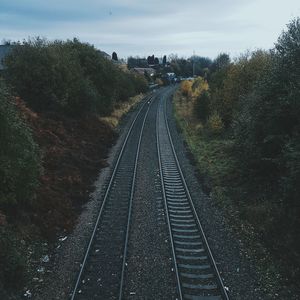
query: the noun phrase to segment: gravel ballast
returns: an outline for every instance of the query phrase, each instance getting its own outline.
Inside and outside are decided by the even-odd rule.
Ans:
[[[146,121],[141,145],[137,171],[136,188],[133,201],[132,214],[129,237],[129,241],[127,259],[127,267],[125,281],[125,288],[124,299],[177,299],[176,279],[171,258],[171,250],[164,210],[159,173],[156,139],[156,118],[159,99],[156,100],[151,107]]]

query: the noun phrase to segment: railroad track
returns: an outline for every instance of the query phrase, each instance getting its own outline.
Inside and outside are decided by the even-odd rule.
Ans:
[[[176,154],[169,128],[166,113],[166,102],[164,96],[161,97],[157,116],[157,144],[162,190],[165,206],[175,270],[177,281],[179,299],[208,300],[229,300],[220,275],[197,214],[187,185]]]
[[[149,96],[145,101],[133,121],[122,146],[104,197],[102,203],[85,255],[78,274],[75,286],[72,292],[71,299],[121,299],[123,291],[123,282],[126,263],[125,259],[126,257],[132,201],[135,185],[136,171],[139,154],[140,145],[144,126],[152,101],[156,96]]]
[[[212,300],[228,299],[226,292],[194,207],[191,197],[178,161],[170,133],[167,120],[164,94],[168,94],[172,90],[168,89],[166,93],[162,92],[147,98],[133,121],[122,146],[105,193],[92,235],[89,242],[71,297],[72,300],[93,299],[124,299],[123,290],[126,267],[126,258],[131,216],[131,209],[135,188],[137,164],[139,158],[140,146],[144,127],[150,107],[155,98],[161,96],[157,112],[156,125],[157,147],[161,181],[161,191],[163,196],[170,238],[178,291],[179,299]]]

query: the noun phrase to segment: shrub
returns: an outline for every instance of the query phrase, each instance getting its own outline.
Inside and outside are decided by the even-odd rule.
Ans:
[[[252,177],[251,188],[267,195],[263,198],[269,199],[268,204],[270,209],[275,207],[278,212],[273,224],[273,231],[264,234],[273,234],[277,237],[276,241],[277,247],[290,247],[299,252],[300,247],[299,240],[300,234],[298,228],[300,228],[299,213],[299,167],[300,157],[299,153],[300,145],[299,133],[300,129],[300,50],[299,46],[300,38],[300,18],[292,21],[288,26],[288,30],[281,35],[272,53],[271,64],[267,71],[254,86],[253,91],[246,96],[242,101],[238,115],[234,124],[234,135],[236,143],[236,154],[239,159],[240,169],[247,177]]]
[[[48,42],[47,40],[38,38],[26,41],[22,44],[15,45],[10,55],[6,58],[5,63],[7,67],[5,74],[6,78],[20,96],[28,103],[30,107],[37,111],[58,111],[77,116],[96,113],[102,115],[108,114],[113,108],[116,101],[127,101],[129,97],[137,93],[147,91],[147,84],[145,79],[126,73],[110,61],[103,57],[100,51],[96,49],[91,45],[79,42],[77,39],[69,40],[65,42],[61,41]]]
[[[227,53],[220,53],[214,61],[212,62],[211,69],[214,72],[224,69],[225,69],[229,66],[231,62],[230,57]]]
[[[195,102],[194,110],[197,117],[202,123],[206,123],[207,119],[209,118],[210,112],[210,95],[208,91],[204,91],[200,96],[198,96]]]
[[[254,91],[244,98],[241,106],[240,113],[235,124],[235,136],[239,146],[241,147],[241,155],[251,151],[251,161],[255,164],[250,168],[256,170],[257,165],[268,165],[268,168],[264,168],[265,172],[271,172],[276,178],[282,171],[282,155],[286,145],[297,136],[300,124],[299,120],[300,108],[299,102],[300,92],[300,85],[299,81],[300,75],[300,50],[297,43],[297,36],[293,36],[294,32],[297,32],[296,27],[298,28],[298,40],[300,40],[300,25],[298,20],[289,24],[289,30],[283,34],[279,40],[272,57],[272,61],[271,66],[258,83],[254,87]],[[248,151],[251,146],[252,150]]]
[[[208,78],[209,86],[209,93],[205,91],[195,101],[194,112],[202,122],[206,122],[203,131],[200,125],[197,132],[205,143],[211,145],[210,152],[226,153],[225,159],[218,157],[213,161],[212,166],[221,165],[208,175],[212,178],[222,178],[219,183],[215,180],[214,184],[221,184],[222,188],[216,195],[228,203],[227,195],[231,198],[230,202],[238,207],[239,216],[252,224],[272,252],[282,259],[282,253],[287,253],[284,262],[290,261],[288,272],[294,272],[293,277],[299,276],[300,254],[300,208],[299,204],[300,182],[300,39],[300,18],[296,18],[280,36],[274,49],[267,52],[259,50],[252,53],[247,53],[231,63],[227,55],[219,56],[211,66]],[[206,150],[200,147],[196,147],[195,153],[202,155]],[[216,142],[226,143],[229,147],[219,147]],[[208,134],[219,135],[223,136],[212,137]],[[184,91],[189,95],[187,86]]]
[[[212,75],[210,81],[210,89],[212,106],[218,111],[226,127],[229,128],[231,125],[235,115],[238,111],[238,107],[240,103],[247,94],[251,92],[255,85],[269,68],[271,63],[271,53],[264,51],[258,50],[252,53],[247,53],[238,58],[234,63],[229,64],[229,63],[221,65]]]
[[[53,92],[53,88],[55,85],[55,78],[54,73],[57,68],[57,63],[55,62],[55,58],[51,53],[46,41],[38,38],[39,39],[28,41],[22,45],[18,44],[14,46],[11,54],[5,58],[5,63],[7,67],[6,76],[11,85],[15,87],[19,95],[26,99],[31,107],[38,109],[42,107],[53,107],[59,105],[56,103],[57,97]],[[65,84],[60,75],[57,81],[61,84]]]
[[[213,135],[218,135],[223,132],[224,126],[223,122],[220,116],[217,112],[214,112],[209,118],[207,122],[207,128],[209,133]]]
[[[219,108],[218,110],[224,122],[228,128],[232,123],[234,116],[238,109],[239,103],[244,100],[242,99],[251,92],[255,85],[264,75],[268,70],[270,66],[271,62],[271,55],[269,52],[258,50],[257,51],[243,55],[233,64],[227,69],[226,77],[223,82],[224,84],[221,91]]]
[[[193,82],[189,81],[186,80],[182,82],[180,87],[183,95],[186,96],[191,96],[192,92],[192,83]]]
[[[144,93],[148,91],[148,85],[147,81],[145,77],[140,75],[132,75],[132,79],[134,83],[135,93]]]
[[[300,178],[300,144],[296,137],[288,143],[283,150],[283,160],[286,172],[281,178],[281,189],[285,199],[288,203],[287,207],[290,207],[290,210],[286,212],[289,217],[295,217],[293,208],[298,206],[298,199],[300,192],[300,184],[299,186]]]
[[[0,282],[0,288],[2,283],[5,290],[14,290],[22,287],[25,279],[26,261],[25,256],[23,252],[20,248],[19,242],[17,240],[14,236],[14,232],[11,231],[7,228],[0,228]],[[1,288],[0,290],[0,297],[1,295]]]
[[[38,183],[38,178],[40,170],[39,155],[38,147],[33,140],[31,132],[24,122],[19,116],[13,102],[13,100],[4,84],[3,80],[0,80],[0,139],[1,143],[0,152],[0,183],[1,187],[0,192],[0,208],[8,209],[16,205],[28,205]]]
[[[192,83],[192,93],[194,97],[199,97],[203,92],[208,90],[208,84],[206,80],[205,80],[201,77],[197,77]]]

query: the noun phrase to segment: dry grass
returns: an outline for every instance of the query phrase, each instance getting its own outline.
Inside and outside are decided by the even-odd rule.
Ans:
[[[174,101],[175,115],[177,123],[182,130],[187,143],[196,161],[201,176],[207,178],[207,182],[210,185],[205,188],[212,190],[217,187],[221,187],[223,188],[227,186],[229,180],[233,177],[235,165],[235,160],[230,154],[230,150],[232,146],[232,140],[221,138],[205,134],[204,126],[202,124],[197,118],[194,113],[194,102],[183,96],[181,91],[179,89],[174,96]]]
[[[100,120],[106,123],[112,127],[115,128],[117,127],[119,123],[123,116],[127,113],[145,97],[145,95],[144,94],[140,94],[130,98],[129,101],[122,103],[118,103],[114,110],[110,116],[102,117],[101,116]]]
[[[184,123],[185,126],[184,126],[186,130],[194,130],[194,128],[202,127],[202,125],[200,121],[195,117],[194,110],[194,103],[192,99],[188,97],[183,96],[181,91],[179,90],[178,89],[174,96],[174,103],[176,115],[179,120]]]
[[[189,98],[182,96],[181,92],[178,89],[174,96],[174,101],[176,110],[180,116],[180,117],[185,118],[191,119],[193,115],[193,103]]]

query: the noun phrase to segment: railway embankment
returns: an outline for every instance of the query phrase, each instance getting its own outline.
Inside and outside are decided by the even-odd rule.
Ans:
[[[55,256],[53,250],[60,247],[67,242],[69,233],[73,231],[84,206],[88,202],[91,192],[95,189],[93,185],[101,169],[107,166],[107,156],[118,135],[117,125],[126,113],[144,97],[140,93],[147,90],[147,84],[143,78],[122,70],[106,59],[92,45],[80,43],[78,40],[49,42],[41,39],[32,39],[21,45],[15,45],[12,52],[5,58],[5,69],[1,74],[1,109],[1,142],[0,159],[1,169],[0,230],[0,299],[19,299],[21,295],[28,297],[34,296],[34,291],[44,284],[44,275],[51,272],[50,268]]]
[[[206,125],[206,129],[199,120],[195,111],[195,101],[183,94],[179,87],[170,103],[170,113],[175,115],[173,134],[177,136],[179,131],[177,147],[180,154],[184,153],[190,159],[184,163],[188,166],[187,178],[193,182],[197,181],[202,189],[194,191],[199,214],[203,221],[205,230],[209,236],[209,241],[214,249],[222,249],[222,251],[216,251],[216,259],[222,262],[219,267],[225,279],[225,284],[234,289],[234,295],[240,297],[247,294],[252,300],[254,296],[245,291],[252,285],[251,291],[255,291],[257,297],[264,299],[298,299],[299,287],[296,280],[298,267],[297,262],[293,261],[289,255],[295,253],[295,249],[285,250],[271,245],[270,241],[278,237],[281,233],[266,236],[271,215],[270,210],[267,219],[263,217],[268,209],[265,203],[260,204],[253,199],[263,197],[258,188],[252,196],[252,203],[243,183],[253,184],[253,177],[244,177],[242,184],[239,178],[241,176],[236,157],[233,150],[234,142],[229,134],[219,133],[218,122]],[[216,126],[216,128],[207,128],[209,126]],[[274,215],[272,220],[278,216]],[[219,236],[221,231],[223,236]]]

